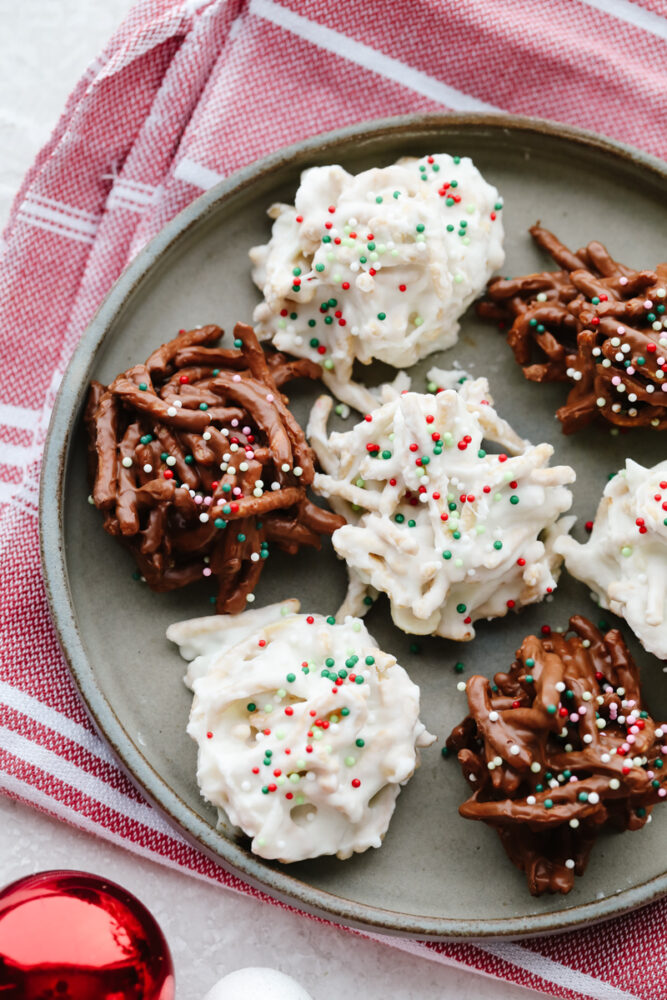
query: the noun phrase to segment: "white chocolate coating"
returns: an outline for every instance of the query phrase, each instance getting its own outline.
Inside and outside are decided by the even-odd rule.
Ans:
[[[382,844],[402,784],[411,777],[419,761],[418,749],[434,741],[419,719],[419,690],[393,656],[379,650],[361,621],[349,618],[344,624],[331,624],[322,615],[297,615],[298,602],[292,601],[256,612],[266,617],[239,640],[239,628],[248,611],[229,623],[229,616],[219,616],[215,626],[206,618],[171,625],[167,636],[180,644],[186,656],[198,654],[188,670],[194,698],[187,731],[199,746],[197,778],[203,796],[252,838],[252,851],[265,858],[291,862],[328,854],[343,858]]]
[[[572,495],[565,485],[575,480],[574,470],[567,466],[547,467],[554,448],[545,443],[533,446],[521,440],[493,409],[486,379],[480,378],[429,396],[409,391],[378,408],[348,432],[327,434],[326,423],[331,407],[330,397],[321,397],[314,406],[307,433],[326,474],[317,474],[312,487],[349,521],[331,536],[336,553],[347,562],[351,585],[342,611],[362,613],[366,587],[388,594],[393,622],[407,633],[439,635],[458,640],[473,639],[475,619],[501,617],[511,608],[539,601],[556,586],[561,559],[554,552],[554,539],[569,528],[574,519],[558,517],[571,506]],[[481,451],[483,441],[497,442],[516,455],[511,457]],[[446,374],[433,370],[429,376],[444,384]]]
[[[402,369],[432,352],[450,347],[457,341],[459,318],[504,260],[501,206],[497,190],[485,181],[470,159],[440,154],[431,157],[405,158],[388,167],[371,169],[353,176],[338,165],[311,168],[302,174],[294,205],[275,204],[268,212],[274,221],[270,243],[252,248],[253,279],[265,297],[254,313],[254,326],[260,338],[271,338],[277,348],[324,364],[324,382],[338,398],[363,411],[376,405],[368,390],[350,381],[354,359],[368,365],[375,358]]]
[[[588,543],[581,544],[571,537],[560,538],[554,548],[564,556],[568,572],[591,588],[594,597],[602,607],[625,619],[645,649],[663,660],[667,657],[667,507],[667,460],[647,469],[627,458],[625,467],[606,484],[596,515]]]

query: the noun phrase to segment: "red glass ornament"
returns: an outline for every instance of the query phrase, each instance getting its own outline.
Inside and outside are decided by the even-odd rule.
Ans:
[[[4,1000],[174,1000],[174,975],[172,959],[165,939],[156,921],[140,901],[121,887],[95,875],[74,871],[47,871],[16,881],[0,892],[0,997]]]

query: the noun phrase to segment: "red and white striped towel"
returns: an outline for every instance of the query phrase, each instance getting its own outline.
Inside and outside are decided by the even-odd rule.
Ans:
[[[12,211],[0,256],[0,341],[4,372],[0,388],[0,576],[2,583],[0,694],[0,789],[127,848],[241,891],[261,896],[186,844],[125,778],[91,728],[66,669],[50,623],[39,566],[37,504],[40,455],[55,393],[72,351],[98,304],[133,255],[176,213],[217,180],[275,148],[342,125],[391,114],[454,110],[499,110],[553,118],[593,129],[667,158],[667,104],[665,100],[667,13],[664,0],[433,0],[337,0],[141,0],[77,86],[52,137],[27,176]],[[438,944],[383,938],[386,944],[568,998],[590,997],[599,1000],[663,1000],[667,995],[667,900],[598,927],[523,943]]]

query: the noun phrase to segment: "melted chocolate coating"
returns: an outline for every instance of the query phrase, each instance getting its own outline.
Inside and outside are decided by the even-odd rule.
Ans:
[[[466,686],[470,714],[451,732],[445,746],[456,753],[463,772],[475,792],[458,810],[463,817],[483,821],[496,829],[511,861],[526,874],[531,894],[571,891],[575,876],[584,872],[590,852],[602,828],[638,829],[648,821],[653,805],[667,796],[667,767],[663,767],[663,746],[667,739],[648,714],[642,702],[638,670],[618,629],[603,634],[582,615],[570,618],[570,637],[555,633],[546,638],[526,637],[508,673],[497,673],[492,684],[484,677],[472,676]]]
[[[564,432],[568,434],[588,424],[597,415],[618,427],[649,426],[659,430],[667,428],[667,396],[661,391],[667,377],[665,331],[652,327],[664,314],[667,265],[661,263],[655,271],[636,271],[614,260],[603,245],[595,240],[575,254],[539,224],[529,230],[534,239],[560,266],[560,271],[537,273],[514,279],[492,278],[487,287],[487,299],[478,305],[479,316],[511,324],[506,338],[526,378],[533,381],[569,381],[573,384],[565,404],[556,411]]]
[[[221,614],[242,612],[261,574],[269,542],[293,554],[304,544],[319,548],[321,534],[330,534],[345,522],[342,518],[309,502],[306,491],[314,475],[313,454],[278,387],[297,377],[319,378],[320,368],[312,362],[290,359],[279,353],[265,354],[250,326],[238,323],[233,334],[242,348],[224,349],[216,346],[223,330],[213,325],[185,331],[153,352],[146,362],[121,373],[108,387],[92,382],[85,413],[93,503],[104,513],[104,528],[132,551],[141,574],[152,589],[160,592],[179,588],[211,574],[218,582],[216,609]]]

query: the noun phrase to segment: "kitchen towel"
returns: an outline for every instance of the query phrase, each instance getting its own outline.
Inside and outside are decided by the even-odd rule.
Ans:
[[[217,181],[268,152],[308,136],[375,117],[452,110],[532,114],[583,126],[667,158],[667,13],[663,0],[366,0],[144,0],[136,6],[75,89],[52,136],[27,175],[13,207],[0,250],[0,570],[2,586],[0,629],[0,788],[8,794],[142,854],[237,890],[269,900],[186,843],[125,777],[89,723],[60,652],[46,605],[38,551],[38,492],[40,462],[50,411],[65,367],[88,321],[129,260],[180,210]],[[569,1000],[663,1000],[667,995],[667,900],[607,923],[548,938],[468,944],[432,943],[376,936],[387,945],[505,979]]]

